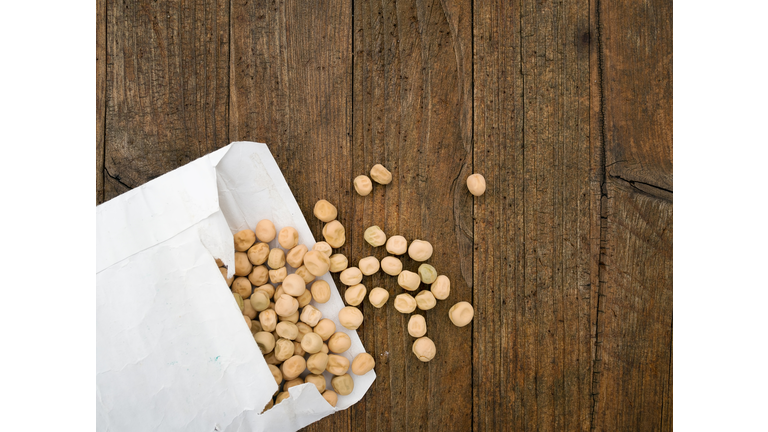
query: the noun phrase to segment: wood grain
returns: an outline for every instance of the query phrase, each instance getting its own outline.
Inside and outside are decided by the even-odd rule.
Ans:
[[[592,294],[592,282],[597,280],[597,256],[591,252],[599,235],[599,184],[597,180],[599,143],[591,139],[590,50],[590,13],[588,1],[571,4],[525,1],[519,3],[497,2],[475,2],[475,171],[486,174],[488,192],[475,200],[475,353],[474,430],[588,430],[591,419],[591,402],[593,314],[597,303]]]
[[[106,91],[106,38],[107,34],[106,27],[106,0],[97,0],[96,5],[96,204],[98,205],[104,201],[104,158],[105,136],[105,121],[106,109],[105,105]]]
[[[351,409],[353,430],[470,430],[472,411],[471,326],[458,329],[450,323],[446,312],[456,301],[471,300],[470,275],[461,270],[471,269],[471,203],[464,182],[471,169],[471,4],[467,1],[423,1],[375,2],[359,0],[354,2],[354,80],[352,169],[348,178],[367,173],[374,164],[381,163],[392,171],[394,181],[386,186],[376,186],[368,197],[352,196],[353,209],[351,225],[360,229],[377,224],[389,235],[403,235],[407,240],[422,239],[434,244],[434,255],[428,262],[451,279],[451,296],[431,310],[422,313],[427,320],[427,334],[437,345],[438,356],[429,363],[422,363],[412,353],[413,338],[405,331],[409,315],[399,314],[392,305],[395,296],[403,292],[394,278],[380,273],[363,282],[370,288],[380,286],[390,291],[390,301],[384,309],[376,309],[364,304],[365,323],[359,330],[366,347],[379,362],[377,369],[378,378],[364,399]],[[353,261],[372,254],[380,259],[387,255],[383,248],[372,248],[363,241],[360,230],[354,230],[350,239]],[[405,256],[404,269],[416,271],[419,264]]]
[[[672,378],[672,138],[672,3],[667,1],[657,0],[648,2],[599,1],[598,5],[603,131],[605,149],[604,166],[599,296],[594,374],[594,411],[593,430],[671,430]]]
[[[197,2],[174,0],[145,1],[129,0],[122,2],[107,0],[107,87],[104,200],[106,200],[191,161],[229,143],[227,124],[229,72],[229,4],[227,0],[208,0]]]

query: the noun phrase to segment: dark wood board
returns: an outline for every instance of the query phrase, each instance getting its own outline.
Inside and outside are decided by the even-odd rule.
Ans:
[[[322,224],[311,215],[314,202],[322,197],[336,204],[349,241],[341,250],[355,265],[361,257],[387,255],[363,242],[363,229],[378,224],[389,234],[430,240],[436,251],[430,263],[452,280],[452,296],[424,315],[439,356],[424,365],[413,356],[405,317],[390,306],[378,310],[364,302],[365,323],[357,332],[377,362],[377,380],[360,403],[308,427],[309,431],[492,430],[672,430],[672,5],[668,1],[630,2],[587,0],[574,2],[445,0],[303,2],[298,0],[97,1],[97,203],[103,202],[233,141],[246,140],[268,143],[316,238],[321,238]],[[394,181],[361,198],[354,191],[351,180],[381,162],[393,172]],[[448,321],[447,310],[459,299],[473,302],[476,312],[474,323],[459,330]],[[471,197],[464,182],[471,172],[484,173],[489,186],[484,197]],[[381,273],[364,279],[366,287],[384,286],[393,296],[401,291],[394,279]],[[405,268],[415,270],[419,264],[406,258]]]

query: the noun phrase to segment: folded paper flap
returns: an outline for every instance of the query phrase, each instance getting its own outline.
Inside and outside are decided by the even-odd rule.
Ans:
[[[96,273],[132,255],[155,245],[174,236],[213,214],[219,211],[215,166],[230,148],[225,147],[146,183],[98,206],[96,210],[97,237],[96,244]]]
[[[301,244],[314,245],[313,236],[275,161],[265,144],[235,143],[169,173],[97,207],[97,430],[283,430],[297,430],[335,411],[312,387],[300,385],[291,389],[292,396],[264,414],[259,414],[278,388],[211,256],[232,264],[234,256],[232,233],[244,228],[253,228],[258,220],[269,217],[279,229],[290,224],[298,230]],[[343,355],[351,360],[364,349],[357,334],[340,326],[337,313],[344,305],[329,273],[322,277],[332,286],[332,300],[316,307],[352,338],[352,347]],[[352,394],[340,397],[336,409],[343,409],[358,401],[376,378],[373,371],[361,377],[353,375],[356,384]]]

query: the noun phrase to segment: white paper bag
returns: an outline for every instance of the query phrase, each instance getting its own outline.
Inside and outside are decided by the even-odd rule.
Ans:
[[[301,212],[266,144],[235,142],[97,207],[97,430],[102,431],[148,431],[152,430],[215,431],[294,431],[359,401],[375,379],[373,370],[363,376],[353,375],[355,389],[349,396],[339,396],[336,408],[330,406],[311,383],[290,388],[290,397],[263,414],[259,414],[278,388],[213,258],[221,258],[233,272],[234,254],[232,234],[242,229],[253,228],[260,219],[272,219],[277,230],[289,225],[298,229],[299,241],[310,248],[316,243]],[[338,313],[344,304],[329,273],[322,277],[332,288],[331,300],[324,304],[311,303],[352,338],[351,348],[343,355],[351,361],[364,349],[356,332],[345,329],[338,321]],[[331,376],[326,372],[329,389]],[[270,246],[278,247],[275,239]]]

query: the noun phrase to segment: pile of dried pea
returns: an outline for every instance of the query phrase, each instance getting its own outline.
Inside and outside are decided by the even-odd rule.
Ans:
[[[266,407],[265,411],[289,397],[288,389],[299,384],[312,383],[331,406],[336,406],[339,395],[348,395],[353,391],[354,382],[349,373],[363,375],[374,369],[375,361],[369,353],[361,353],[351,361],[341,355],[351,347],[351,339],[347,334],[336,329],[336,325],[331,319],[323,318],[322,313],[310,302],[325,303],[331,298],[330,284],[317,278],[327,273],[333,265],[331,242],[317,242],[310,251],[307,246],[299,243],[298,233],[293,227],[285,227],[278,233],[270,220],[260,220],[254,230],[242,230],[234,235],[235,253],[235,276],[227,279],[227,270],[221,261],[217,260],[222,275],[228,284],[258,347],[264,356],[278,386],[278,390]],[[355,308],[356,313],[342,311],[340,322],[349,329],[356,329],[362,323],[362,313]],[[332,223],[337,209],[329,203],[321,201],[316,207],[316,214]],[[329,236],[337,248],[344,243],[344,229],[338,224],[339,229],[329,229]],[[325,372],[333,376],[331,380],[332,389],[327,388]],[[280,247],[270,248],[269,243],[276,238]],[[335,269],[342,267],[337,256]],[[288,267],[295,269],[294,273],[288,274]],[[346,269],[346,257],[342,266]]]
[[[326,303],[330,298],[330,286],[326,281],[314,279],[328,272],[340,273],[340,280],[347,288],[343,298],[348,305],[339,312],[338,319],[342,326],[355,331],[362,323],[364,314],[357,308],[367,296],[373,307],[381,308],[389,301],[390,293],[382,287],[375,287],[368,293],[362,276],[372,276],[380,270],[391,276],[396,276],[398,285],[408,292],[417,291],[422,283],[431,287],[413,296],[408,293],[398,294],[394,300],[394,308],[402,313],[411,313],[418,309],[426,311],[435,307],[437,300],[446,300],[450,293],[450,281],[447,276],[438,274],[434,267],[424,262],[433,255],[433,247],[428,241],[416,239],[409,243],[402,235],[387,236],[379,226],[372,226],[365,230],[364,240],[374,247],[384,246],[390,255],[379,261],[374,255],[360,259],[357,267],[349,267],[349,259],[341,253],[333,253],[333,249],[343,246],[346,241],[346,230],[339,221],[337,207],[322,198],[315,205],[313,212],[316,218],[325,223],[322,232],[325,241],[317,242],[311,251],[304,245],[298,244],[298,233],[293,227],[285,227],[278,233],[270,220],[261,220],[253,230],[244,230],[235,234],[235,277],[229,279],[221,261],[217,261],[250,330],[269,365],[278,387],[265,411],[289,397],[288,388],[299,384],[312,383],[330,405],[336,406],[338,395],[349,395],[354,387],[354,381],[347,372],[362,376],[375,368],[375,360],[369,353],[361,353],[351,362],[340,354],[351,347],[351,340],[345,333],[336,331],[335,323],[326,317],[309,302]],[[423,363],[432,360],[436,354],[436,345],[427,335],[426,321],[423,315],[413,314],[408,321],[407,331],[415,340],[412,347],[413,354]],[[372,190],[372,179],[383,186],[392,182],[392,174],[379,163],[370,170],[371,176],[362,175],[355,178],[353,184],[358,194],[366,197]],[[464,301],[454,304],[449,311],[449,320],[458,327],[466,326],[473,319],[474,311],[470,303]],[[481,174],[473,174],[466,181],[472,195],[481,196],[485,191],[485,181]],[[422,262],[416,273],[403,269],[402,261],[397,257],[407,253],[412,260]],[[334,375],[331,381],[333,390],[327,389],[324,371]],[[276,236],[282,249],[268,246]],[[295,269],[295,273],[288,276],[286,265]]]

